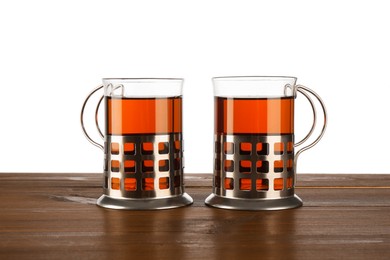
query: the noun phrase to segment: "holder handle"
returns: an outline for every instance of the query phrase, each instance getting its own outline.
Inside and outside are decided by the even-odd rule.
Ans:
[[[103,85],[99,85],[99,86],[89,93],[89,94],[84,101],[83,106],[82,104],[81,114],[80,118],[81,124],[82,129],[85,136],[90,143],[98,147],[103,150],[104,150],[104,146],[99,143],[93,140],[89,135],[86,130],[84,123],[84,113],[85,107],[91,96],[103,87]],[[99,134],[103,139],[104,137],[104,136],[99,126],[98,117],[98,111],[101,103],[104,97],[104,95],[102,95],[97,105],[95,112],[95,124],[99,133]]]
[[[324,121],[322,129],[320,134],[319,135],[313,142],[297,151],[295,155],[294,162],[294,167],[296,172],[296,170],[297,160],[300,154],[305,151],[311,148],[317,144],[323,136],[325,132],[327,125],[327,114],[325,105],[321,98],[317,93],[310,89],[302,85],[297,85],[296,87],[296,91],[301,93],[302,94],[307,98],[311,105],[313,112],[313,124],[310,131],[309,132],[302,140],[294,145],[294,147],[296,147],[304,143],[312,134],[315,128],[317,120],[317,113],[314,105],[312,100],[306,92],[310,93],[312,95],[317,99],[320,104],[321,105],[324,116]]]

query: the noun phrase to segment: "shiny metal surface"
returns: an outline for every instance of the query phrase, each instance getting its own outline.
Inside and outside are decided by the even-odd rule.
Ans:
[[[154,199],[132,199],[128,198],[124,199],[113,198],[106,195],[102,195],[97,201],[97,205],[105,208],[116,209],[139,210],[150,210],[169,209],[187,206],[193,203],[193,199],[186,193],[183,194],[166,198]]]
[[[313,120],[311,128],[307,135],[301,140],[300,141],[295,143],[294,146],[297,147],[301,145],[310,138],[310,137],[313,133],[315,129],[317,120],[317,113],[316,108],[313,102],[313,101],[308,94],[300,89],[296,88],[296,92],[298,92],[298,91],[303,95],[304,95],[309,102],[312,109],[313,116]]]
[[[244,199],[230,198],[222,197],[214,194],[210,194],[206,199],[205,204],[210,206],[223,209],[244,210],[279,210],[295,208],[302,206],[302,200],[296,195],[285,198],[271,199]]]
[[[98,103],[95,110],[95,125],[101,138],[104,139],[104,134],[102,132],[100,127],[98,118],[99,118],[98,114],[101,103],[103,101],[104,97],[104,95],[102,95],[98,102]]]
[[[99,206],[110,208],[133,209],[157,209],[178,207],[187,205],[192,203],[192,198],[184,193],[183,172],[183,161],[182,136],[179,132],[175,134],[147,135],[129,135],[123,136],[109,135],[105,136],[104,157],[104,179],[103,184],[104,194],[98,201]],[[166,181],[166,185],[161,185],[161,180]],[[147,143],[148,150],[143,149]]]
[[[295,174],[293,165],[294,159],[294,135],[290,134],[284,135],[221,135],[215,135],[215,154],[213,190],[213,194],[206,199],[206,204],[214,207],[244,210],[274,210],[295,207],[302,205],[301,199],[294,195],[294,184]],[[249,183],[250,187],[242,185],[242,182]],[[249,146],[251,150],[242,149]],[[246,167],[242,166],[245,161]],[[226,147],[231,147],[228,151]],[[259,151],[258,147],[262,147]],[[227,183],[231,183],[230,187]]]
[[[104,150],[104,146],[99,143],[93,140],[89,135],[86,130],[84,123],[84,111],[87,103],[94,93],[103,88],[103,85],[100,85],[90,92],[84,101],[84,103],[83,103],[80,115],[80,120],[82,129],[85,136],[89,142],[95,146],[96,146],[101,149]],[[101,134],[101,132],[98,126],[98,124],[96,120],[96,124],[98,128],[99,133]],[[98,106],[96,109],[96,113],[97,115]],[[100,106],[100,102],[99,100],[99,104]],[[97,116],[96,117],[97,119]]]
[[[297,91],[304,95],[309,101],[310,102],[313,109],[314,115],[314,120],[313,125],[314,127],[316,119],[316,114],[315,109],[313,103],[309,97],[305,92],[307,92],[311,94],[317,99],[321,106],[323,113],[324,120],[323,125],[321,131],[319,135],[313,142],[297,151],[296,155],[295,156],[294,167],[296,171],[297,160],[300,154],[316,145],[321,139],[323,136],[327,127],[327,111],[324,103],[320,96],[317,93],[310,89],[306,87],[301,85],[297,85],[296,87]],[[311,133],[313,129],[313,127],[312,126],[312,128]]]
[[[296,180],[297,160],[300,154],[316,145],[320,140],[324,134],[327,126],[327,114],[325,105],[319,95],[312,90],[301,85],[297,85],[295,91],[304,95],[308,100],[312,108],[313,114],[313,124],[308,134],[298,143],[294,143],[294,135],[225,135],[221,134],[215,136],[215,147],[213,193],[206,199],[205,203],[210,206],[227,209],[248,210],[273,210],[293,208],[302,206],[302,201],[294,192]],[[308,93],[315,97],[320,104],[323,112],[324,122],[320,134],[313,142],[297,151],[295,155],[293,148],[299,146],[309,139],[315,128],[317,120],[317,116],[316,109],[313,102]],[[263,152],[259,152],[256,146],[259,145],[267,147],[267,151]],[[250,151],[241,149],[242,143],[251,148]],[[281,146],[285,149],[281,152],[275,150],[277,146]],[[226,150],[226,146],[234,147],[229,151]],[[246,167],[242,166],[242,162],[246,162]],[[289,89],[285,88],[285,92]],[[264,169],[263,165],[267,165]],[[282,181],[283,185],[279,185]]]
[[[288,177],[294,178],[293,167],[287,167],[287,161],[292,162],[294,157],[294,151],[293,147],[288,153],[285,148],[284,153],[280,154],[275,150],[275,144],[282,144],[286,148],[289,142],[293,143],[293,135],[220,135],[216,137],[216,147],[220,146],[219,152],[215,153],[216,164],[218,163],[221,165],[215,165],[214,173],[216,177],[220,176],[220,184],[214,185],[214,193],[221,196],[240,198],[278,198],[292,196],[294,193],[293,187],[287,188],[286,182]],[[268,179],[268,190],[256,190],[256,180]],[[240,189],[240,179],[250,179],[252,185],[250,190],[244,190]],[[235,186],[231,189],[226,189],[224,183],[224,178],[232,178]],[[240,144],[251,144],[251,152],[243,154],[240,150]],[[283,190],[274,189],[274,181],[279,178],[283,178]],[[242,170],[240,166],[240,161],[251,161],[251,168],[248,170]],[[225,143],[230,143],[234,145],[234,149],[233,153],[225,153],[224,149]],[[268,164],[268,169],[258,169],[255,164],[260,161]],[[232,171],[224,169],[227,160],[232,161],[234,166]],[[262,144],[268,150],[265,152],[257,152],[256,149],[257,144]],[[283,162],[283,169],[275,170],[275,161],[279,161]],[[214,178],[215,183],[219,179]]]

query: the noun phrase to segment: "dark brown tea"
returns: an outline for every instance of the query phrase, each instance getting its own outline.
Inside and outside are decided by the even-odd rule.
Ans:
[[[106,102],[106,113],[107,125],[106,133],[112,135],[145,134],[159,134],[180,133],[182,130],[182,97],[158,98],[117,98],[107,97]]]
[[[251,134],[270,135],[275,134],[279,135],[284,134],[293,134],[294,130],[294,101],[293,97],[284,98],[229,98],[215,97],[215,135],[238,134]],[[251,179],[240,179],[240,190],[251,190]],[[274,189],[279,190],[283,189],[283,179],[274,179]],[[256,183],[256,189],[259,190],[263,189],[263,183],[260,181]],[[228,188],[229,184],[225,184],[225,188]],[[245,146],[240,148],[245,151]],[[289,183],[288,185],[293,185]]]

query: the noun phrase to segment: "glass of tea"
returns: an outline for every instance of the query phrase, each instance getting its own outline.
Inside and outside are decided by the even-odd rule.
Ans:
[[[296,176],[296,167],[297,159],[300,153],[314,146],[322,137],[326,128],[326,110],[322,99],[312,90],[301,85],[296,85],[297,78],[293,77],[253,76],[249,77],[219,77],[213,78],[215,102],[214,165],[213,192],[205,201],[206,205],[219,208],[243,210],[275,210],[301,207],[302,201],[294,192]],[[309,101],[313,109],[314,121],[310,131],[303,140],[295,143],[294,134],[294,101],[298,92],[304,95]],[[317,115],[314,104],[310,96],[314,97],[318,100],[324,115],[324,121],[321,132],[315,140],[295,153],[294,148],[304,143],[312,134],[315,128]]]
[[[182,122],[182,91],[183,79],[161,78],[104,78],[103,83],[88,95],[82,107],[81,116],[81,123],[84,134],[90,142],[104,151],[104,176],[103,187],[104,193],[97,201],[97,205],[107,208],[142,210],[175,208],[191,204],[194,200],[184,191],[183,178],[183,145]],[[86,130],[83,119],[84,111],[87,103],[91,96],[103,87],[104,93],[96,106],[96,126],[104,141],[104,145],[92,139]],[[105,107],[105,115],[104,134],[100,129],[98,121],[98,112],[102,101]]]

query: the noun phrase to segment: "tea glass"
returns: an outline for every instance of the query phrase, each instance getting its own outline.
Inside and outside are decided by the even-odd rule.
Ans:
[[[192,198],[184,192],[183,175],[183,146],[182,123],[182,91],[183,79],[163,78],[104,78],[103,83],[91,92],[84,101],[81,112],[81,123],[84,134],[91,143],[104,151],[103,188],[104,193],[97,201],[97,205],[107,208],[120,209],[145,210],[174,208],[188,205],[193,202]],[[103,87],[104,95],[100,98],[95,111],[95,120],[98,132],[104,140],[104,145],[92,139],[84,127],[84,111],[87,103],[91,96]],[[99,106],[103,100],[105,107],[105,114],[104,135],[99,127],[98,116]]]
[[[302,200],[295,194],[296,168],[298,156],[304,151],[316,145],[324,134],[327,123],[326,108],[320,96],[310,89],[301,85],[296,85],[297,78],[291,77],[256,76],[252,77],[213,77],[215,102],[215,116],[213,193],[205,200],[206,205],[219,208],[243,210],[274,210],[294,208],[302,206]],[[312,127],[308,134],[300,142],[295,142],[294,131],[294,103],[298,92],[304,95],[310,103],[313,111],[314,118]],[[318,100],[324,115],[324,122],[319,136],[311,143],[295,153],[295,148],[303,144],[312,134],[315,128],[317,116],[315,106],[309,94]]]

